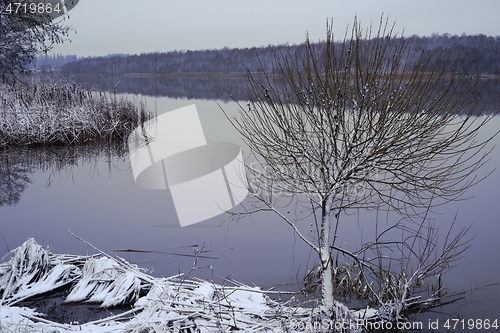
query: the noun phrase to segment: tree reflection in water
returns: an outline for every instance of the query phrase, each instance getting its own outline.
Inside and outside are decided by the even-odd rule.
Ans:
[[[105,145],[85,146],[76,146],[64,147],[60,146],[42,147],[24,147],[6,148],[0,149],[0,207],[16,205],[20,200],[24,191],[28,188],[31,181],[31,175],[37,171],[41,170],[49,173],[47,180],[47,186],[49,186],[52,180],[60,171],[69,167],[78,167],[85,163],[97,162],[99,160],[105,160],[110,162],[119,159],[123,159],[127,156],[128,151],[124,144],[118,142]]]
[[[22,194],[31,182],[29,175],[34,171],[34,167],[29,165],[31,163],[25,163],[26,161],[22,156],[22,151],[13,152],[9,149],[5,149],[0,152],[0,207],[5,206],[11,206],[18,203]]]

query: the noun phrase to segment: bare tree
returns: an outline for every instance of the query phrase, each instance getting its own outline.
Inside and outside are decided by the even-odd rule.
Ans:
[[[62,2],[59,0],[47,0],[39,2],[34,2],[26,0],[15,1],[9,0],[0,0],[0,72],[3,74],[7,73],[12,74],[24,70],[26,66],[31,63],[36,55],[47,53],[56,44],[62,43],[68,35],[70,28],[62,23],[66,17],[58,21],[54,19],[65,15],[65,7],[68,11],[75,6],[78,0],[66,0]]]
[[[411,39],[400,38],[382,18],[377,29],[364,31],[357,20],[341,42],[335,42],[331,24],[327,24],[327,42],[316,43],[306,40],[306,53],[289,54],[275,53],[273,73],[248,74],[250,103],[245,106],[240,105],[240,117],[228,118],[251,150],[254,161],[247,164],[248,189],[255,200],[245,213],[265,210],[272,211],[292,227],[296,234],[318,254],[321,286],[320,310],[322,315],[338,320],[346,317],[345,307],[334,299],[334,252],[348,256],[362,269],[369,269],[374,262],[366,258],[368,248],[380,255],[381,248],[391,244],[381,241],[383,235],[393,228],[398,228],[411,235],[392,244],[397,247],[409,249],[422,263],[410,279],[436,273],[458,257],[468,244],[462,231],[455,237],[449,236],[445,245],[435,261],[429,262],[430,255],[436,248],[435,229],[424,225],[426,214],[437,206],[461,198],[463,193],[480,180],[475,174],[486,161],[490,151],[487,145],[490,140],[477,140],[477,133],[493,116],[477,117],[478,97],[471,93],[474,81],[462,81],[459,72],[445,75],[445,68],[432,67],[426,52],[412,57]],[[342,248],[338,243],[337,231],[344,214],[362,209],[386,210],[399,213],[403,221],[384,231],[379,230],[374,243],[367,243],[357,252]],[[312,234],[303,230],[304,220],[311,224]],[[412,248],[419,244],[425,249],[419,255]]]

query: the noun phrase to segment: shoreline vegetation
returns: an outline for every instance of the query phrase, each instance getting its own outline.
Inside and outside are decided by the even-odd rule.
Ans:
[[[50,145],[72,145],[109,143],[116,140],[124,141],[135,128],[152,117],[152,113],[148,111],[144,102],[133,102],[112,93],[88,90],[75,83],[55,83],[38,81],[34,83],[16,81],[0,84],[0,147]]]
[[[430,307],[451,295],[426,299],[410,298],[400,303],[388,302],[378,309],[369,307],[351,310],[346,307],[342,318],[338,317],[335,322],[318,321],[316,301],[300,301],[290,292],[248,286],[229,278],[213,277],[223,282],[206,281],[184,274],[163,278],[152,277],[146,271],[120,257],[110,255],[70,232],[73,236],[93,249],[98,254],[82,256],[53,253],[30,238],[21,245],[4,256],[10,260],[0,263],[0,330],[12,332],[46,332],[54,330],[61,332],[83,331],[88,332],[109,332],[114,331],[127,332],[226,332],[234,330],[249,332],[302,332],[308,329],[315,331],[329,331],[336,328],[324,325],[344,325],[348,332],[369,332],[376,328],[394,326],[405,317],[392,318],[388,315],[395,311],[401,314],[410,308]],[[56,292],[63,300],[62,306],[93,304],[102,308],[105,317],[88,322],[69,321],[70,318],[54,320],[46,314],[27,307],[31,301],[50,298]],[[121,307],[119,313],[106,311]],[[278,296],[279,300],[272,300],[271,295]],[[195,261],[192,271],[197,269]]]

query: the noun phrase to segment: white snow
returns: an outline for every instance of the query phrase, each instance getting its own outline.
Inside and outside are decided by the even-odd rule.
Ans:
[[[127,300],[132,301],[138,298],[140,286],[140,281],[132,272],[126,271],[122,268],[114,261],[105,257],[100,258],[92,258],[87,260],[82,270],[82,277],[72,289],[70,293],[66,298],[66,302],[78,302],[83,301],[95,303],[102,303],[102,307],[109,307],[124,304]]]
[[[193,293],[197,294],[202,296],[208,300],[212,300],[214,295],[214,290],[213,285],[207,282],[203,282],[200,286],[193,290]]]
[[[310,323],[314,311],[286,302],[277,302],[270,299],[260,288],[247,286],[233,281],[227,281],[222,285],[181,275],[168,278],[153,278],[120,258],[115,259],[104,253],[100,256],[80,257],[54,254],[38,245],[33,239],[29,239],[23,245],[11,252],[10,260],[0,264],[0,332],[57,332],[62,333],[79,331],[92,333],[111,332],[197,332],[214,332],[229,331],[235,327],[246,332],[299,332],[290,325],[294,322]],[[106,318],[83,324],[60,324],[44,319],[42,314],[28,308],[15,306],[20,300],[39,295],[71,282],[70,294],[66,297],[66,302],[90,302],[100,304],[103,308],[123,304],[130,306],[131,310]],[[352,318],[375,319],[380,313],[373,309],[350,311],[339,303],[337,310],[350,313]]]
[[[358,319],[362,319],[367,320],[372,318],[376,318],[378,314],[378,311],[375,309],[369,308],[365,308],[367,309],[363,309],[355,311],[352,312],[355,318]]]

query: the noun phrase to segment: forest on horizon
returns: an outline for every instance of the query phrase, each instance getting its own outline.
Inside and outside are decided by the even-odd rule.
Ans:
[[[273,65],[273,57],[276,52],[295,54],[303,54],[305,47],[304,43],[297,45],[283,45],[234,49],[226,48],[215,50],[179,51],[147,53],[138,55],[110,55],[106,56],[81,58],[75,61],[68,62],[60,67],[62,73],[89,73],[110,75],[133,74],[156,74],[219,73],[233,74],[251,72],[274,72]],[[500,75],[500,36],[494,37],[483,35],[434,35],[427,37],[420,37],[415,35],[411,37],[393,38],[394,42],[398,43],[403,40],[409,42],[409,50],[408,57],[418,57],[424,50],[430,57],[429,68],[445,61],[446,71],[451,72],[459,68],[465,75]],[[341,46],[341,42],[337,42],[337,46]],[[320,43],[320,48],[326,44]]]

